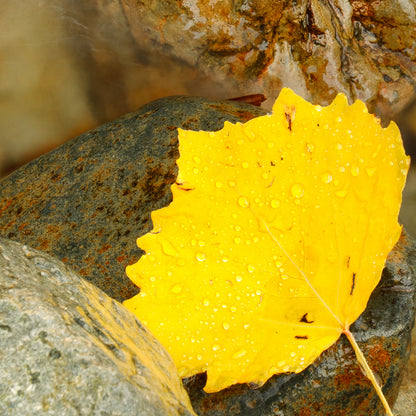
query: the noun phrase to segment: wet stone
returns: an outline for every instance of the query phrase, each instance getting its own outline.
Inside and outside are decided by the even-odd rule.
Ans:
[[[170,186],[176,179],[177,139],[177,127],[215,131],[221,128],[225,120],[242,121],[264,114],[264,110],[242,103],[225,101],[221,102],[189,97],[172,97],[153,102],[139,110],[89,132],[21,168],[0,182],[0,234],[52,254],[65,262],[113,298],[122,301],[136,293],[137,289],[125,275],[125,266],[138,260],[141,254],[135,243],[135,239],[151,230],[150,212],[167,205],[171,201]],[[217,393],[209,394],[203,392],[204,375],[194,376],[184,382],[196,414],[214,416],[228,414],[251,415],[280,415],[289,416],[315,414],[360,415],[384,415],[383,410],[374,390],[357,365],[351,348],[346,339],[341,338],[335,345],[323,353],[317,361],[300,374],[286,374],[274,376],[261,388],[245,385],[236,385]],[[367,310],[354,325],[352,329],[366,356],[383,383],[386,396],[391,403],[395,400],[409,352],[410,334],[414,319],[415,283],[415,245],[405,233],[390,255],[380,284],[371,297]],[[302,190],[294,188],[294,197],[302,198]],[[173,287],[174,292],[182,289]]]
[[[132,297],[139,290],[125,275],[126,265],[137,261],[141,254],[135,243],[135,239],[151,230],[150,212],[168,204],[171,199],[170,185],[175,181],[177,173],[176,161],[178,157],[177,140],[177,128],[218,131],[226,120],[233,122],[244,121],[265,114],[265,110],[243,103],[228,101],[213,101],[192,97],[172,97],[155,101],[130,114],[92,130],[29,163],[2,180],[0,184],[0,235],[47,252],[61,260],[110,296],[120,301]]]
[[[163,416],[167,415],[188,416],[195,415],[172,360],[160,344],[127,309],[79,276],[59,261],[47,254],[0,237],[0,414],[14,416],[54,415],[58,416],[85,415]]]

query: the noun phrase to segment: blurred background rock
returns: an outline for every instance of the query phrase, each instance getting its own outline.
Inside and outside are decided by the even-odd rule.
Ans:
[[[89,129],[137,108],[154,99],[175,94],[199,95],[219,99],[261,92],[267,96],[266,109],[270,107],[282,86],[288,86],[311,101],[325,105],[341,90],[352,101],[357,98],[364,100],[371,110],[382,116],[384,121],[397,119],[410,154],[416,154],[415,50],[416,34],[416,15],[414,2],[406,1],[368,2],[339,0],[325,3],[312,0],[304,0],[291,4],[252,0],[231,1],[201,0],[185,0],[181,2],[114,0],[92,0],[85,2],[74,0],[1,0],[0,12],[0,177],[26,162]],[[416,180],[412,170],[409,177],[401,219],[411,234],[416,235]]]
[[[93,0],[86,2],[74,0],[30,0],[23,2],[12,0],[1,0],[0,9],[0,171],[3,176],[26,161],[93,127],[131,111],[156,98],[177,94],[227,97],[227,90],[183,63],[157,52],[153,53],[148,44],[144,50],[132,37],[129,26],[119,1]]]

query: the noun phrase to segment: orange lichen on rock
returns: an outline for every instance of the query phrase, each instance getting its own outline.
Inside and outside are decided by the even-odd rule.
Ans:
[[[172,187],[173,202],[167,207],[152,213],[153,231],[139,238],[137,243],[146,253],[137,263],[127,268],[127,274],[142,291],[124,304],[145,323],[171,354],[182,378],[207,371],[206,392],[214,392],[236,383],[250,382],[260,385],[275,373],[302,371],[339,338],[365,309],[369,296],[379,281],[387,255],[399,238],[401,228],[397,221],[409,160],[405,155],[399,131],[394,123],[383,129],[376,118],[368,113],[363,103],[358,101],[351,106],[341,94],[327,107],[313,106],[287,89],[283,89],[273,108],[272,114],[234,125],[227,122],[219,132],[196,132],[179,130],[179,177]]]

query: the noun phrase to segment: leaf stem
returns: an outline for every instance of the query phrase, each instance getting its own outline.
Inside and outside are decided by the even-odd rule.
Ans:
[[[363,353],[357,343],[353,335],[349,329],[344,329],[343,332],[346,336],[351,344],[354,350],[356,357],[358,361],[364,369],[366,377],[370,380],[374,387],[385,409],[388,416],[394,416],[394,415],[391,409],[373,372],[369,366]]]

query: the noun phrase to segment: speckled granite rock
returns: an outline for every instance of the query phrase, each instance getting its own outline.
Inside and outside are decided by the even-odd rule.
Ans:
[[[0,243],[0,415],[16,416],[54,415],[58,416],[83,415],[163,416],[170,415],[190,416],[194,414],[171,359],[163,348],[130,312],[96,288],[85,281],[59,261],[46,254],[1,238]]]
[[[168,203],[170,199],[169,185],[176,179],[175,161],[177,157],[176,127],[218,130],[226,119],[231,121],[244,120],[263,114],[263,110],[241,103],[217,102],[189,97],[173,97],[148,104],[140,110],[85,134],[20,169],[0,183],[0,234],[42,248],[65,260],[112,296],[123,300],[133,292],[124,273],[126,261],[136,261],[138,254],[134,239],[150,229],[150,212]],[[244,385],[238,385],[210,396],[202,392],[203,376],[197,376],[185,382],[196,412],[201,415],[282,415],[287,416],[315,414],[326,415],[383,415],[380,404],[370,384],[362,375],[347,342],[341,339],[336,345],[323,354],[317,362],[300,374],[275,376],[260,389],[251,389]],[[374,294],[364,315],[354,326],[354,331],[372,365],[385,385],[385,391],[390,401],[394,401],[408,356],[408,348],[414,313],[414,297],[415,249],[409,237],[405,235],[390,256],[382,283]]]
[[[112,297],[120,301],[129,298],[139,290],[125,275],[125,266],[136,261],[140,253],[135,243],[135,239],[150,230],[150,212],[168,204],[171,198],[170,187],[176,177],[176,160],[178,156],[176,128],[219,130],[225,121],[244,121],[256,116],[265,114],[265,110],[242,103],[228,101],[218,102],[198,98],[181,97],[157,100],[143,107],[139,110],[84,134],[22,167],[0,182],[0,235],[48,252],[60,259]]]
[[[241,0],[232,2],[213,0],[191,0],[166,2],[121,0],[137,44],[156,52],[163,51],[204,73],[226,81],[228,87],[235,84],[243,93],[256,92],[265,93],[272,103],[283,85],[289,87],[304,97],[321,104],[329,103],[338,92],[344,92],[351,100],[359,98],[366,102],[372,110],[390,117],[405,106],[414,96],[414,84],[416,80],[416,56],[414,45],[416,38],[416,12],[415,3],[410,1],[380,1],[340,0],[332,1],[304,0],[293,2],[266,0]]]

